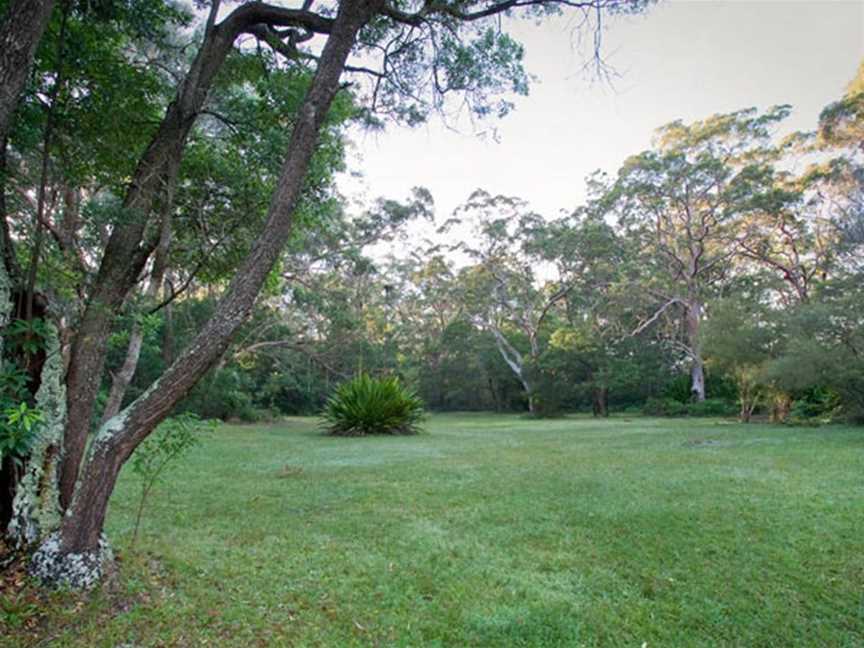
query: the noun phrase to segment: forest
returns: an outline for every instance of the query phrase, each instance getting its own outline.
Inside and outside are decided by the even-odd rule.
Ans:
[[[755,415],[778,421],[862,420],[864,413],[862,215],[861,119],[864,108],[864,66],[844,97],[826,107],[813,132],[778,135],[790,106],[715,115],[693,124],[672,123],[657,128],[655,148],[634,154],[619,171],[588,177],[591,199],[562,218],[534,213],[518,196],[491,195],[479,188],[449,218],[435,220],[434,197],[418,186],[408,201],[381,199],[369,213],[354,214],[332,193],[324,214],[296,235],[253,313],[218,366],[210,371],[178,407],[204,417],[253,421],[285,415],[318,413],[335,385],[358,372],[400,376],[435,411],[528,412],[542,417],[583,410],[605,417],[611,410],[666,415],[735,415],[745,422]],[[175,240],[159,288],[148,277],[145,292],[123,315],[139,319],[138,340],[129,325],[111,335],[105,380],[100,393],[111,413],[151,385],[215,309],[221,289],[245,251],[210,235],[204,250]],[[203,231],[215,207],[192,201],[177,210]],[[219,228],[250,216],[244,207],[233,213],[218,211]],[[431,224],[432,236],[416,236],[419,224]],[[184,287],[184,298],[174,298],[177,286]]]
[[[657,125],[652,146],[586,178],[587,199],[553,214],[536,213],[525,198],[476,188],[452,214],[441,214],[421,177],[400,196],[380,196],[363,210],[340,194],[339,175],[349,171],[347,152],[354,134],[437,119],[455,97],[476,120],[504,119],[513,106],[508,96],[528,93],[522,45],[501,28],[500,18],[541,21],[565,11],[576,15],[601,60],[601,18],[652,12],[653,1],[447,0],[274,3],[137,0],[0,0],[0,493],[0,529],[10,550],[34,552],[31,573],[49,584],[87,588],[100,580],[109,547],[104,531],[108,505],[123,466],[165,419],[185,415],[234,423],[278,422],[287,416],[318,416],[338,385],[358,375],[399,379],[433,412],[485,412],[559,421],[573,415],[719,418],[789,427],[864,424],[864,66],[805,133],[786,127],[793,105],[751,108]]]

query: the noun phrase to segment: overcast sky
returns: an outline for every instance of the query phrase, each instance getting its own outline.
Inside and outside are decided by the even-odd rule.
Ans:
[[[864,2],[855,0],[767,1],[734,0],[721,2],[665,0],[642,16],[614,20],[604,36],[604,56],[620,75],[612,84],[589,80],[581,71],[585,58],[573,44],[571,25],[564,19],[537,26],[522,22],[513,31],[526,46],[526,69],[537,78],[528,97],[517,97],[515,111],[505,118],[488,124],[497,128],[497,140],[472,134],[468,128],[457,134],[437,121],[413,130],[390,125],[383,134],[356,134],[351,169],[363,172],[364,179],[343,177],[339,184],[347,195],[364,201],[380,196],[404,197],[412,186],[426,186],[435,198],[438,221],[443,221],[476,188],[526,198],[539,213],[553,217],[562,209],[569,211],[584,198],[584,177],[598,168],[614,173],[625,158],[650,146],[654,128],[679,118],[687,122],[752,106],[762,109],[786,102],[795,108],[787,129],[812,130],[822,107],[840,97],[864,55]]]

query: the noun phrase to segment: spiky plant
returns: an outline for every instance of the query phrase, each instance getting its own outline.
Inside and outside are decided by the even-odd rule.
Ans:
[[[396,377],[378,379],[362,373],[338,387],[326,404],[322,415],[326,432],[333,435],[345,436],[384,435],[401,435],[414,434],[420,431],[419,425],[424,417],[423,401],[413,392],[402,385]]]

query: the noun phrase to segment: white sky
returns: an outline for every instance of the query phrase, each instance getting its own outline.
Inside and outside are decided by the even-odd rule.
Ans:
[[[537,79],[528,97],[516,98],[516,109],[504,119],[480,124],[497,129],[498,139],[451,131],[437,120],[415,130],[390,125],[383,134],[356,133],[350,168],[365,175],[362,180],[346,175],[339,180],[342,191],[354,200],[367,201],[380,196],[404,198],[412,186],[426,186],[435,198],[437,218],[441,222],[477,188],[527,199],[534,209],[548,217],[577,206],[584,197],[584,177],[598,168],[614,174],[624,159],[649,147],[654,129],[679,117],[687,122],[752,106],[762,109],[786,102],[795,108],[787,122],[789,130],[813,130],[822,107],[841,96],[864,55],[864,0],[686,1],[665,0],[641,16],[615,19],[604,36],[604,56],[620,75],[612,84],[589,80],[581,70],[585,59],[573,46],[570,25],[564,19],[537,26],[521,22],[514,32],[526,46],[526,68]]]

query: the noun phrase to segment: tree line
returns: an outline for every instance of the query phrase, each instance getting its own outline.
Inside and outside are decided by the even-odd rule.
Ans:
[[[360,371],[402,377],[436,410],[527,411],[541,416],[585,409],[604,417],[612,409],[672,415],[690,413],[737,415],[743,422],[760,413],[774,420],[829,419],[861,420],[864,415],[862,347],[862,185],[861,148],[862,70],[844,97],[825,108],[815,131],[778,136],[791,109],[786,106],[714,116],[692,124],[672,123],[657,130],[654,148],[629,158],[616,173],[589,177],[589,200],[566,216],[552,219],[536,214],[520,198],[475,191],[438,230],[435,239],[416,242],[417,221],[429,221],[434,210],[432,196],[419,188],[407,202],[383,201],[363,216],[341,216],[325,238],[306,243],[283,267],[284,289],[260,304],[228,360],[184,405],[205,416],[256,418],[269,415],[317,413],[335,384]],[[370,255],[369,243],[400,236],[399,256]],[[141,390],[162,370],[154,351],[150,376],[140,382]],[[151,345],[158,347],[164,322],[156,322]],[[189,326],[198,326],[189,301]],[[215,402],[203,394],[222,394]]]

